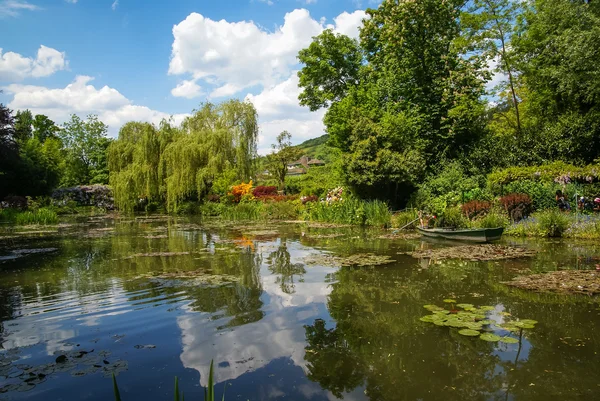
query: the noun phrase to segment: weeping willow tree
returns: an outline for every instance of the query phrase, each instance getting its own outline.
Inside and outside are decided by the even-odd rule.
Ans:
[[[158,129],[153,124],[138,122],[128,122],[120,130],[118,140],[113,142],[108,149],[109,180],[113,190],[115,203],[120,210],[132,212],[141,198],[152,202],[161,202],[164,198],[165,188],[160,179],[160,160],[165,148],[172,142],[177,130],[170,125],[167,121],[163,120]]]
[[[132,211],[141,198],[160,203],[165,202],[169,211],[176,211],[178,203],[187,199],[200,199],[211,191],[214,183],[221,178],[228,177],[237,180],[249,180],[254,172],[254,162],[256,155],[258,128],[256,110],[252,104],[234,99],[218,105],[207,103],[185,120],[179,128],[172,127],[168,122],[163,121],[158,129],[153,124],[134,122],[125,124],[119,134],[119,139],[111,144],[108,154],[109,161],[110,183],[113,188],[115,203],[120,210]]]
[[[186,118],[182,124],[181,133],[176,140],[167,146],[161,160],[162,167],[161,172],[166,185],[166,201],[169,210],[176,211],[178,203],[185,199],[196,197],[201,198],[209,192],[215,182],[220,176],[233,171],[237,180],[249,180],[253,172],[257,146],[258,127],[256,110],[252,104],[234,99],[217,105],[206,103],[190,117]]]

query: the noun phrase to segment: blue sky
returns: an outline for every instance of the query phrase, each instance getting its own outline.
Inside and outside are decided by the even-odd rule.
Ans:
[[[264,153],[279,131],[288,129],[297,142],[323,134],[322,112],[312,113],[298,105],[296,72],[299,67],[295,59],[297,51],[309,44],[312,37],[327,27],[355,37],[367,6],[373,6],[372,0],[360,2],[349,0],[231,0],[227,1],[181,0],[0,0],[0,87],[5,91],[0,96],[0,101],[15,110],[29,108],[35,113],[44,113],[60,124],[73,112],[79,115],[98,114],[110,127],[110,134],[114,136],[122,124],[131,120],[157,121],[168,115],[174,115],[176,123],[204,100],[216,102],[232,97],[251,100],[257,108],[261,124],[260,150]]]

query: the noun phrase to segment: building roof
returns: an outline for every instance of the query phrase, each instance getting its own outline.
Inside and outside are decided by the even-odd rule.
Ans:
[[[308,161],[308,163],[309,165],[314,164],[325,164],[325,162],[317,159],[312,159]]]

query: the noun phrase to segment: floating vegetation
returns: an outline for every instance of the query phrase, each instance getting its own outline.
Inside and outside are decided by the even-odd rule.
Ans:
[[[190,252],[184,251],[186,252],[157,252],[143,253],[139,253],[122,258],[124,259],[132,259],[138,257],[168,257],[177,256],[190,255]]]
[[[144,236],[144,238],[149,239],[164,239],[168,238],[168,235],[164,234],[159,234],[157,235],[148,235]]]
[[[320,239],[329,239],[336,238],[344,236],[344,234],[318,234],[308,235],[304,234],[303,237],[309,240]]]
[[[421,237],[420,234],[416,233],[402,233],[390,232],[392,233],[385,234],[378,236],[378,238],[382,239],[386,239],[395,240],[393,239],[410,240],[418,239]]]
[[[68,372],[75,377],[97,373],[101,373],[106,377],[110,377],[128,369],[127,361],[120,360],[109,361],[110,352],[89,350],[58,351],[54,352],[55,357],[52,362],[36,366],[32,366],[25,364],[14,364],[21,359],[17,349],[9,351],[5,354],[0,354],[0,375],[7,378],[7,383],[0,387],[0,393],[5,393],[11,391],[17,391],[22,392],[31,390],[45,381],[53,374],[63,372]]]
[[[501,342],[507,344],[512,344],[519,343],[523,329],[533,329],[538,322],[531,319],[527,319],[508,321],[506,320],[510,314],[495,314],[503,320],[501,324],[488,315],[496,309],[492,306],[485,306],[475,307],[473,304],[463,303],[456,304],[456,300],[452,299],[444,299],[443,303],[450,304],[451,311],[433,304],[423,305],[432,314],[423,316],[418,320],[428,323],[432,323],[438,326],[454,328],[459,329],[458,334],[469,337],[479,337],[481,340],[491,342]],[[519,333],[519,339],[509,336],[511,335],[502,336],[498,335],[502,331],[506,331],[510,333]],[[453,310],[454,305],[462,310]]]
[[[600,273],[592,270],[565,270],[539,274],[534,274],[526,276],[520,276],[515,278],[511,281],[502,283],[507,285],[523,289],[541,292],[552,292],[570,294],[575,294],[596,295],[600,294]]]
[[[179,280],[186,280],[187,284],[194,285],[204,284],[215,285],[227,284],[234,282],[239,282],[240,278],[237,276],[225,274],[214,274],[210,273],[205,270],[196,270],[192,271],[182,271],[166,272],[158,274],[145,274],[136,277],[139,278],[146,278],[163,281],[166,280],[177,280],[176,285],[180,286],[186,283]]]
[[[484,261],[510,259],[526,257],[531,257],[535,255],[536,251],[531,250],[519,247],[504,246],[491,244],[483,244],[481,245],[467,245],[436,249],[419,250],[406,253],[416,258],[424,258],[437,260],[454,259],[463,259],[473,261]]]
[[[371,254],[368,254],[357,254],[346,256],[340,256],[328,254],[313,254],[308,256],[303,260],[310,265],[317,265],[333,267],[354,266],[370,266],[383,265],[395,262],[396,261],[388,256]]]

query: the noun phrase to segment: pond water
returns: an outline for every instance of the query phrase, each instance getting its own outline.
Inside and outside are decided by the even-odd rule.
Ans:
[[[115,372],[123,401],[172,399],[174,375],[188,400],[202,400],[210,365],[214,361],[217,398],[226,390],[225,400],[493,400],[588,400],[600,398],[600,310],[597,297],[531,293],[501,284],[521,273],[571,269],[594,269],[599,263],[600,245],[590,242],[533,241],[504,239],[501,243],[522,246],[538,251],[535,257],[503,261],[477,262],[450,260],[433,262],[403,254],[418,249],[453,246],[449,243],[382,238],[382,231],[341,228],[311,228],[297,223],[235,226],[161,217],[129,219],[96,219],[29,234],[3,236],[0,247],[0,400],[113,400],[111,376]],[[534,329],[524,331],[518,344],[506,344],[462,336],[456,330],[418,320],[429,313],[423,306],[430,303],[444,308],[447,297],[478,306],[492,306],[489,317],[531,319],[539,322]],[[319,255],[347,256],[360,253],[388,256],[394,262],[377,266],[324,267]]]

